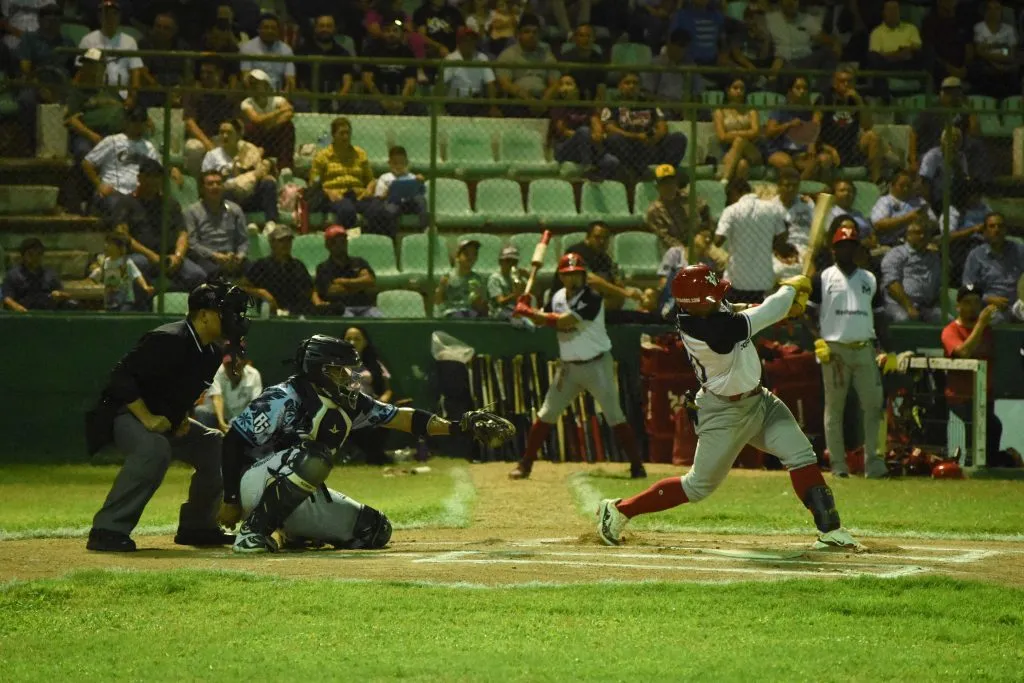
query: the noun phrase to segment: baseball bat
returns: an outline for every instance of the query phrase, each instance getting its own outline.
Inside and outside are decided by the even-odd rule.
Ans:
[[[556,422],[556,427],[559,461],[565,462],[566,458],[565,425],[564,414],[559,416]],[[549,391],[554,382],[554,362],[549,361],[547,365],[549,386]]]
[[[580,445],[581,459],[586,462],[593,462],[592,452],[589,447],[588,434],[588,427],[582,393],[576,397],[574,404],[577,436]]]
[[[545,230],[542,235],[541,239],[535,247],[531,260],[531,269],[522,295],[526,296],[530,295],[538,272],[542,266],[548,245],[551,238],[551,231]]]
[[[593,436],[595,455],[597,462],[603,462],[607,460],[602,435],[600,422],[597,413],[597,403],[592,397],[587,396],[586,400],[590,403],[591,408],[590,413],[590,420],[591,432]]]
[[[828,193],[820,193],[817,199],[809,236],[808,246],[804,254],[801,273],[808,278],[813,273],[815,256],[823,245],[829,217],[833,209],[835,200],[834,196]]]

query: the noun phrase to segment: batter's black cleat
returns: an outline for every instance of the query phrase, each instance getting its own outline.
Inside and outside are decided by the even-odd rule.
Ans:
[[[643,465],[641,464],[631,466],[630,475],[631,479],[643,479],[647,478],[647,473]]]
[[[225,533],[219,529],[179,529],[174,538],[174,543],[180,545],[202,547],[213,547],[233,544],[235,540],[234,534]]]
[[[108,530],[94,528],[90,530],[86,548],[91,551],[112,552],[133,552],[137,550],[135,542],[126,534]]]

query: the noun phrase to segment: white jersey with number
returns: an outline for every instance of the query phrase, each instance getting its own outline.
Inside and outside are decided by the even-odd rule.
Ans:
[[[574,331],[557,331],[561,360],[572,361],[581,361],[590,360],[611,350],[611,342],[606,331],[603,300],[600,294],[586,286],[568,299],[564,288],[558,291],[552,296],[549,306],[550,310],[559,315],[570,312],[578,319],[579,324]]]
[[[756,388],[761,380],[761,361],[750,339],[757,333],[782,319],[787,315],[795,297],[795,289],[784,285],[761,304],[736,313],[731,304],[723,302],[718,311],[704,317],[681,313],[677,318],[677,327],[687,353],[703,389],[720,396],[730,396],[748,392]]]
[[[820,333],[823,340],[832,342],[851,343],[870,341],[876,337],[873,311],[883,306],[874,274],[869,271],[858,268],[848,275],[834,265],[825,269],[814,279],[812,292],[809,298],[809,305],[818,308]]]

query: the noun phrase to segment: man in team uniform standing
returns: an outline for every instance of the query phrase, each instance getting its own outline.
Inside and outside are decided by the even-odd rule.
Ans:
[[[553,294],[547,311],[542,312],[531,309],[528,295],[519,299],[512,316],[529,318],[536,325],[556,328],[561,360],[555,382],[551,385],[528,435],[525,451],[520,462],[509,475],[511,479],[525,479],[529,477],[538,452],[559,417],[581,391],[588,391],[601,407],[619,446],[629,459],[631,478],[646,478],[646,473],[634,433],[619,404],[610,339],[605,328],[605,311],[602,295],[587,285],[586,263],[579,254],[571,252],[563,255],[558,264],[557,275],[564,288]]]
[[[864,548],[842,527],[831,490],[824,481],[813,448],[786,405],[761,385],[761,363],[751,337],[786,317],[801,316],[812,284],[802,275],[782,281],[782,286],[759,305],[730,304],[723,299],[731,286],[728,280],[720,279],[705,265],[694,265],[678,271],[671,286],[679,309],[677,328],[702,387],[696,397],[696,431],[698,440],[692,468],[686,475],[666,478],[631,499],[603,499],[598,510],[598,534],[607,545],[618,545],[627,522],[635,516],[660,511],[706,498],[723,482],[741,449],[748,443],[779,458],[788,470],[798,498],[812,513],[819,535],[814,548]]]
[[[859,246],[859,235],[852,225],[845,223],[835,231],[832,247],[835,264],[815,275],[808,305],[818,313],[815,352],[822,369],[824,388],[824,431],[833,473],[842,479],[849,476],[843,430],[843,416],[850,385],[855,388],[861,408],[864,433],[865,475],[869,478],[886,478],[888,473],[884,459],[879,456],[877,450],[883,407],[883,389],[879,362],[884,361],[886,373],[895,369],[896,357],[888,354],[878,355],[875,350],[876,340],[885,346],[884,299],[878,287],[874,274],[858,267],[855,262]],[[816,324],[810,320],[812,331]]]

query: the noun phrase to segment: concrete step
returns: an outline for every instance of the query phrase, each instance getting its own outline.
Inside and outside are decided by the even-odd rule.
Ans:
[[[17,232],[0,232],[0,248],[9,252],[17,252],[19,246],[24,239],[30,237],[40,237],[47,249],[60,250],[81,250],[96,254],[104,249],[104,233],[97,231],[82,231],[76,232],[38,233],[30,232],[23,233]]]
[[[57,213],[49,215],[0,215],[0,234],[9,233],[19,233],[39,236],[44,234],[63,233],[80,233],[97,232],[103,229],[100,219],[96,217]]]
[[[60,186],[65,180],[73,164],[71,160],[65,157],[59,158],[22,158],[0,157],[0,185],[41,185]]]
[[[51,215],[57,210],[57,199],[59,188],[55,186],[43,185],[0,185],[0,214],[9,215],[27,214],[32,215],[38,214]]]

